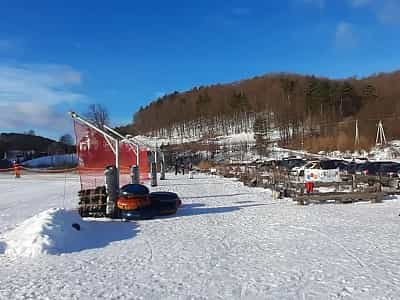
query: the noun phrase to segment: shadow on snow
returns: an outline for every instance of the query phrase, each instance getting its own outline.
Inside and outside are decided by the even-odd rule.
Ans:
[[[234,212],[243,209],[262,206],[266,206],[274,203],[268,204],[253,204],[233,206],[217,207],[206,207],[204,204],[200,203],[194,203],[190,204],[184,204],[178,211],[176,215],[170,217],[175,218],[185,216],[191,216],[209,214],[217,214]]]
[[[0,241],[0,254],[4,254],[6,248],[6,244],[4,242]]]
[[[224,194],[210,195],[202,196],[186,197],[182,197],[183,200],[190,199],[196,199],[211,198],[228,197],[238,196],[247,195],[258,195],[254,193],[236,193],[234,194]]]
[[[80,231],[73,228],[70,222],[64,224],[65,228],[61,231],[65,233],[61,236],[57,236],[57,233],[49,232],[45,233],[52,242],[50,247],[45,246],[45,252],[49,254],[56,255],[78,252],[91,249],[103,248],[114,242],[126,240],[135,237],[138,232],[138,225],[134,222],[111,221],[107,219],[98,220],[90,219],[84,219],[77,222],[80,226]],[[4,254],[8,246],[7,243],[0,241],[0,254]]]
[[[175,186],[197,186],[199,185],[198,181],[197,183],[195,182],[191,182],[193,183],[177,183],[172,185]],[[221,182],[207,182],[203,183],[203,182],[200,184],[205,185],[221,185]],[[160,184],[157,186],[164,187],[171,187],[171,185],[166,185]]]
[[[82,220],[80,223],[81,227],[81,231],[76,231],[78,234],[83,233],[82,238],[80,238],[78,243],[72,243],[63,249],[62,249],[61,253],[69,253],[92,249],[103,248],[114,242],[130,239],[136,236],[138,232],[138,225],[134,222],[111,221],[107,220],[102,221],[98,220]]]

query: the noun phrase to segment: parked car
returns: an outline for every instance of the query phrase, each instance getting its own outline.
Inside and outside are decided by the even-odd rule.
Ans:
[[[279,167],[290,171],[292,168],[304,165],[307,162],[303,159],[299,158],[290,158],[288,159],[284,159],[279,162]]]
[[[349,163],[343,160],[334,159],[332,160],[324,160],[320,161],[320,168],[323,169],[339,169],[340,172],[344,172],[347,173],[348,171]]]
[[[397,176],[399,175],[397,175],[400,169],[400,164],[393,162],[372,162],[367,170],[369,175],[373,175],[389,177]]]
[[[319,162],[320,161],[309,161],[311,162],[307,162],[303,165],[299,167],[295,167],[291,169],[290,174],[294,176],[304,176],[304,170],[307,169],[317,169],[320,167]]]
[[[352,161],[348,163],[347,172],[349,174],[356,174],[356,170],[359,164],[358,164],[354,161]]]
[[[400,177],[400,164],[396,163],[392,163],[394,164],[385,164],[381,166],[379,170],[379,174],[380,176],[393,177]]]
[[[12,167],[12,163],[9,160],[5,159],[0,159],[0,169],[7,169]]]
[[[355,168],[354,169],[354,174],[359,175],[365,175],[369,172],[366,170],[370,167],[370,163],[369,162],[365,162],[365,163],[356,164]]]
[[[360,175],[372,175],[376,176],[395,177],[400,177],[400,165],[399,163],[391,162],[384,162],[381,161],[377,162],[370,162],[357,165],[355,169],[355,174]]]

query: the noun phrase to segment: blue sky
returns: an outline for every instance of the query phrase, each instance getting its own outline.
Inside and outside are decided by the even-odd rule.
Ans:
[[[194,86],[228,82],[272,72],[291,72],[320,75],[337,78],[368,75],[372,73],[400,69],[400,0],[318,0],[236,1],[208,0],[194,1],[36,1],[0,0],[0,131],[26,131],[32,128],[38,133],[53,137],[71,131],[71,123],[65,112],[72,109],[83,113],[89,103],[100,103],[107,107],[114,125],[128,123],[138,108],[165,93],[190,89]]]

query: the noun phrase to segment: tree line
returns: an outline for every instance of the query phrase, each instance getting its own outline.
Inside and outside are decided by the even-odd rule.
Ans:
[[[391,138],[400,137],[400,128],[397,124],[400,111],[400,72],[375,74],[365,78],[350,78],[338,80],[313,76],[305,76],[294,74],[271,74],[228,84],[220,84],[203,87],[197,87],[182,93],[176,92],[163,96],[144,107],[134,114],[133,123],[122,129],[130,133],[152,134],[160,136],[197,136],[230,134],[252,130],[266,133],[262,141],[268,140],[268,134],[279,135],[280,142],[286,145],[310,143],[324,137],[327,143],[335,143],[340,139],[345,145],[351,144],[354,127],[350,120],[359,120],[361,143],[366,147],[373,141],[377,120],[383,119],[386,131]],[[332,148],[338,148],[336,143]]]

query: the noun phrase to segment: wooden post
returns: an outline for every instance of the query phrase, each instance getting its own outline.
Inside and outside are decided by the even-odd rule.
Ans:
[[[160,180],[165,180],[165,162],[163,158],[160,163]]]
[[[131,169],[131,180],[132,184],[139,184],[140,182],[140,178],[139,167],[137,166],[132,166]]]
[[[114,166],[110,166],[105,169],[104,173],[105,177],[105,183],[107,195],[106,208],[106,216],[111,217],[113,218],[117,216],[117,203],[119,192],[119,174],[118,169]]]
[[[157,169],[156,169],[157,167],[155,162],[152,162],[151,165],[151,186],[153,187],[157,186]]]

